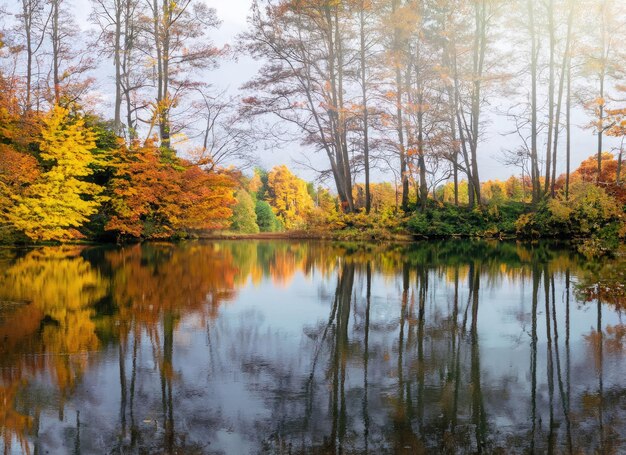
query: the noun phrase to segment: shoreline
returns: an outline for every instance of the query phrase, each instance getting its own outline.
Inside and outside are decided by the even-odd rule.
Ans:
[[[77,246],[110,246],[160,242],[175,243],[190,241],[217,241],[221,240],[238,241],[263,240],[289,240],[298,241],[311,240],[345,242],[382,243],[415,243],[433,241],[458,240],[473,240],[518,241],[528,243],[540,241],[551,241],[573,243],[584,241],[593,237],[567,237],[551,236],[529,237],[510,234],[486,235],[473,235],[455,234],[435,236],[430,236],[408,233],[387,233],[379,236],[370,234],[366,232],[360,233],[340,231],[335,232],[319,231],[299,231],[255,233],[253,234],[226,232],[196,232],[187,237],[177,237],[158,239],[137,239],[121,242],[98,240],[83,240],[63,242],[25,243],[0,243],[0,249],[22,248],[26,249],[42,247],[70,245]]]
[[[419,236],[415,236],[410,234],[395,234],[381,238],[376,238],[366,234],[354,236],[342,236],[341,233],[337,233],[314,231],[291,231],[289,232],[259,233],[253,234],[223,233],[213,233],[199,234],[196,238],[199,240],[309,240],[332,241],[351,241],[374,242],[380,241],[389,242],[398,242],[407,243],[422,240]]]

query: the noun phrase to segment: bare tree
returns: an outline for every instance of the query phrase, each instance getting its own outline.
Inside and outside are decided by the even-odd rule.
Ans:
[[[147,0],[151,23],[149,30],[151,42],[150,50],[153,63],[156,94],[153,109],[152,124],[157,124],[162,148],[166,154],[171,152],[171,137],[173,132],[172,111],[186,94],[204,84],[195,77],[200,71],[215,66],[217,57],[224,53],[208,40],[207,31],[218,27],[220,23],[214,9],[208,7],[203,3],[186,0],[179,2]]]
[[[209,171],[229,165],[234,165],[240,170],[245,170],[257,164],[254,158],[255,144],[264,139],[260,134],[253,132],[253,128],[238,112],[239,100],[235,98],[227,98],[224,92],[212,95],[205,90],[199,90],[197,99],[192,102],[192,117],[198,120],[189,128],[196,133],[190,138],[201,140],[201,146],[192,152],[194,162],[205,167]]]
[[[22,11],[18,16],[20,24],[20,29],[24,36],[24,44],[26,55],[26,74],[24,111],[28,113],[32,108],[33,82],[33,78],[38,76],[34,74],[35,59],[37,54],[40,50],[45,39],[47,27],[51,17],[52,9],[47,9],[44,0],[22,0]]]
[[[250,30],[242,37],[248,52],[254,57],[266,61],[257,77],[244,86],[254,94],[245,99],[244,113],[254,116],[271,114],[295,128],[302,143],[314,147],[316,151],[325,152],[340,200],[345,211],[350,212],[354,210],[352,190],[353,164],[350,154],[348,137],[353,113],[346,107],[344,71],[348,60],[344,46],[346,24],[342,22],[345,9],[340,3],[328,1],[316,2],[296,2],[286,1],[275,4],[267,0],[264,12],[258,3],[254,2],[250,24]],[[350,55],[350,60],[359,58]]]

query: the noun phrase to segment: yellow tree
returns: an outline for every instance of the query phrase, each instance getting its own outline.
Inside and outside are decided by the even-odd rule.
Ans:
[[[95,160],[91,152],[95,147],[95,134],[85,126],[82,118],[71,118],[68,110],[57,105],[44,117],[40,143],[40,156],[48,170],[42,173],[36,181],[26,188],[23,194],[14,196],[14,206],[8,217],[15,228],[23,232],[30,238],[37,241],[61,240],[79,237],[78,229],[96,212],[101,200],[98,196],[103,188],[84,180],[93,173],[89,165]]]
[[[268,174],[268,200],[278,218],[282,221],[286,229],[292,229],[302,225],[313,207],[313,201],[307,190],[307,183],[290,172],[286,165],[274,167]]]

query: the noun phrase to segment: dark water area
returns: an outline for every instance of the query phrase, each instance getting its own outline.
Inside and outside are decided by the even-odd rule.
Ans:
[[[28,251],[0,250],[0,453],[65,454],[176,454],[593,453],[626,453],[626,329],[621,310],[626,301],[624,260],[585,261],[570,250],[546,243],[532,245],[481,241],[452,241],[403,245],[381,245],[272,241],[226,241],[173,244],[154,243],[124,247],[49,247]]]

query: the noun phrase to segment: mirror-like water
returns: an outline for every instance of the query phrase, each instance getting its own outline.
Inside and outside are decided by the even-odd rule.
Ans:
[[[624,264],[616,261],[586,263],[558,246],[463,241],[394,246],[293,242],[231,242],[135,245],[123,248],[50,247],[30,251],[0,250],[0,448],[6,453],[180,453],[191,454],[304,453],[544,453],[624,453],[626,449],[626,327],[619,309],[626,301]]]

